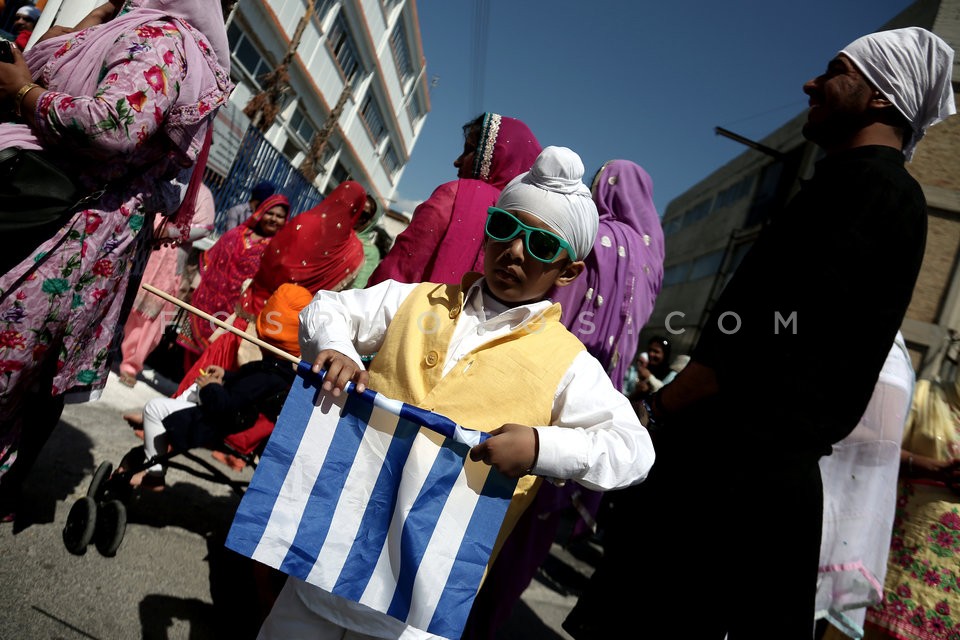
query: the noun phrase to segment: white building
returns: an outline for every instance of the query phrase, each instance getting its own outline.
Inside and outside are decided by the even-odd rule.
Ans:
[[[351,92],[324,151],[315,184],[325,194],[347,178],[360,182],[381,204],[395,198],[395,191],[430,108],[423,51],[415,0],[314,0],[315,10],[306,26],[289,69],[290,92],[276,121],[266,133],[266,139],[297,167],[306,156],[314,133],[324,125],[346,86]],[[307,0],[241,0],[228,20],[228,35],[231,48],[231,75],[237,86],[231,97],[234,112],[241,110],[260,89],[263,75],[274,69],[284,56],[300,20],[307,12]]]

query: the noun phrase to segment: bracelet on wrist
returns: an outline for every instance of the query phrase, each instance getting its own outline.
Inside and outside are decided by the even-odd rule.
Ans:
[[[23,100],[29,92],[36,88],[42,88],[38,84],[31,82],[22,86],[14,96],[14,115],[19,118],[21,115],[21,109]]]

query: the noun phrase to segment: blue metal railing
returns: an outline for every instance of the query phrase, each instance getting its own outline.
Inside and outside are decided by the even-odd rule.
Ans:
[[[216,214],[216,232],[219,236],[223,231],[223,213],[232,206],[249,200],[252,188],[261,180],[268,180],[279,186],[279,191],[290,200],[290,216],[294,216],[313,207],[322,200],[323,196],[284,155],[265,139],[262,133],[255,126],[249,126],[229,174],[225,179],[209,169],[205,172],[204,181],[214,194]]]

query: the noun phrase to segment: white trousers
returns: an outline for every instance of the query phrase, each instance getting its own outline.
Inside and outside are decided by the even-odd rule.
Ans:
[[[143,412],[144,450],[147,460],[159,453],[167,453],[167,435],[162,421],[171,414],[180,410],[197,406],[197,396],[198,386],[193,384],[179,396],[172,398],[164,397],[152,399],[145,404]],[[159,463],[147,468],[148,473],[157,474],[163,473],[163,467]]]
[[[257,640],[375,640],[379,639],[402,640],[443,640],[438,637],[408,626],[385,614],[326,592],[297,578],[290,576],[287,580],[270,613],[261,627]],[[363,629],[366,633],[351,629]]]

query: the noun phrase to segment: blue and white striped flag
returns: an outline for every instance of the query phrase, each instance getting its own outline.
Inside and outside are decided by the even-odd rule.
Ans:
[[[488,435],[463,428],[444,417],[382,396],[368,389],[363,394],[347,393],[338,398],[319,390],[319,378],[304,362],[233,522],[226,545],[237,552],[335,594],[360,603],[429,633],[459,639],[516,484],[486,464],[469,461],[469,448]]]

